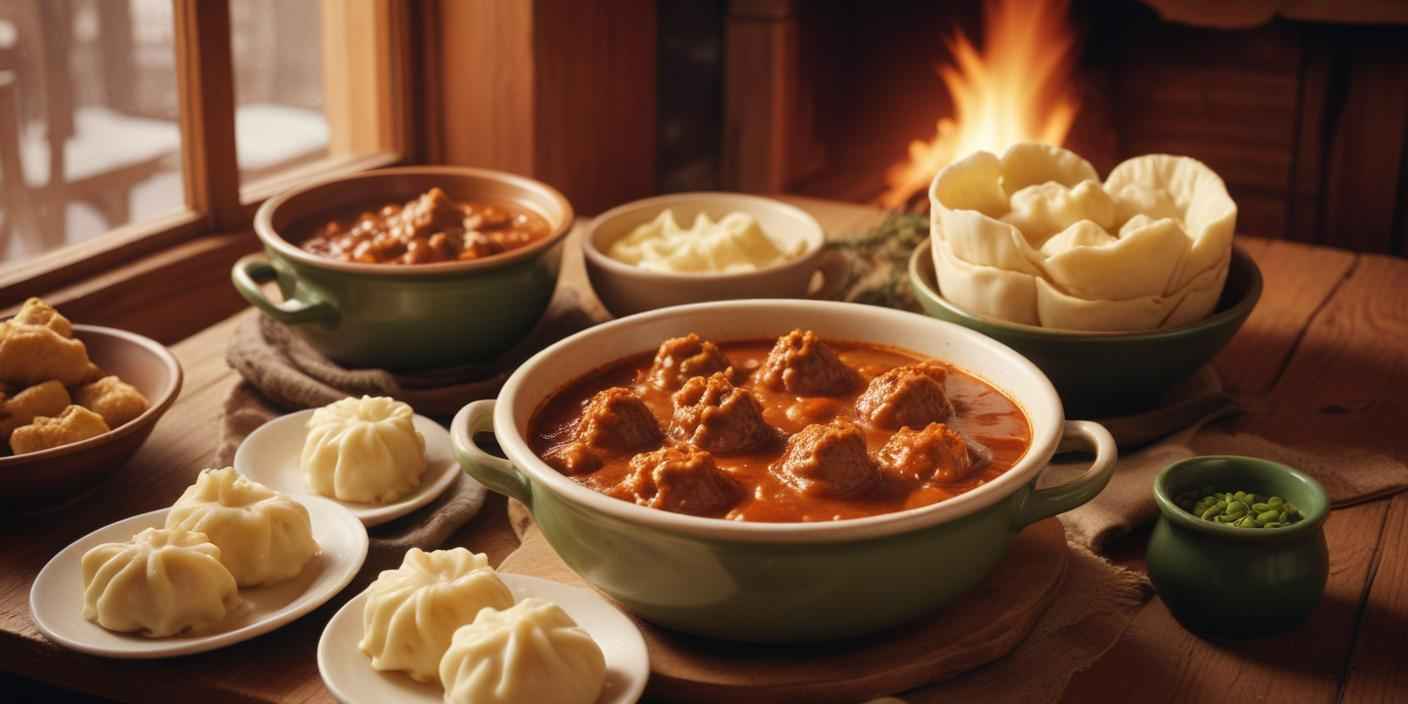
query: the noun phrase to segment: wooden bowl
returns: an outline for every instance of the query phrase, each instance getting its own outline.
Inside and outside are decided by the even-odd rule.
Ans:
[[[124,465],[144,442],[161,416],[172,406],[180,390],[183,376],[179,363],[165,347],[145,337],[113,328],[74,324],[74,337],[84,342],[91,360],[108,374],[116,375],[142,392],[150,403],[149,408],[137,418],[104,434],[84,441],[29,454],[0,457],[0,506],[29,510],[53,504],[81,493]]]

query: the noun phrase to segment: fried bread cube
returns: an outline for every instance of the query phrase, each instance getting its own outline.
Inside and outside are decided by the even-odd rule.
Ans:
[[[0,380],[27,387],[55,379],[66,386],[88,383],[100,377],[102,372],[90,361],[83,341],[63,337],[49,327],[7,321],[0,324]]]
[[[37,417],[29,424],[16,429],[11,436],[10,442],[11,448],[16,455],[31,453],[79,442],[108,432],[110,429],[101,416],[78,405],[69,405],[58,417]]]
[[[149,403],[143,394],[134,387],[115,376],[107,376],[76,389],[74,401],[79,405],[102,416],[109,427],[116,428],[134,419],[147,410]]]
[[[72,338],[72,326],[69,320],[62,315],[54,308],[40,299],[31,297],[23,305],[11,322],[19,324],[32,325],[49,328],[64,338]]]
[[[37,416],[58,416],[72,403],[67,389],[57,381],[49,381],[26,388],[14,396],[0,401],[0,441],[6,441],[18,427],[30,424]]]

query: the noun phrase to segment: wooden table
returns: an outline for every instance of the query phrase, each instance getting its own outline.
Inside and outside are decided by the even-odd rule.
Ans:
[[[101,493],[41,517],[4,519],[0,531],[0,669],[61,687],[123,701],[331,702],[317,675],[314,646],[323,626],[348,594],[284,629],[225,650],[180,659],[149,662],[112,661],[71,653],[53,646],[36,631],[29,617],[28,594],[34,575],[56,551],[87,532],[117,519],[169,505],[207,462],[216,444],[222,401],[236,379],[224,362],[224,345],[239,319],[236,315],[174,346],[187,374],[181,397],[134,460],[101,487]],[[1227,645],[1205,643],[1179,628],[1157,597],[1144,607],[1121,641],[1095,667],[1074,677],[1065,697],[1070,702],[1272,701],[1277,702],[1408,701],[1408,668],[1400,666],[1401,634],[1408,627],[1408,494],[1334,511],[1325,526],[1332,560],[1326,599],[1306,626],[1275,640]],[[1317,437],[1408,457],[1408,261],[1244,237],[1239,239],[1260,265],[1267,285],[1253,317],[1216,362],[1224,381],[1255,410],[1242,422],[1250,430],[1292,445]],[[489,554],[495,565],[517,546],[498,497],[453,542]],[[831,232],[865,228],[880,216],[871,208],[799,199]],[[1133,536],[1116,547],[1116,561],[1141,569],[1144,535]],[[570,242],[563,276],[581,280],[580,255]]]

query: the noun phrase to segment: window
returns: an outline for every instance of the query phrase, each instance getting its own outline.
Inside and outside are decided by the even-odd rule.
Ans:
[[[184,206],[180,156],[181,132],[176,113],[177,88],[172,37],[172,4],[167,0],[137,0],[131,3],[90,0],[7,0],[0,3],[0,193],[4,224],[0,228],[0,267],[93,238],[121,226],[179,212]]]
[[[253,210],[263,198],[311,178],[394,163],[407,151],[405,101],[409,23],[406,3],[379,0],[0,0],[0,308],[135,258],[203,235],[247,230]]]

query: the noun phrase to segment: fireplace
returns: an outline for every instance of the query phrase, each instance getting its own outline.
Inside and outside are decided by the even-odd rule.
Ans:
[[[909,161],[915,143],[933,145],[957,106],[949,87],[1030,67],[1016,88],[1029,94],[1002,97],[998,115],[1031,104],[1034,139],[1065,142],[1104,172],[1128,156],[1157,152],[1192,155],[1221,173],[1239,206],[1239,231],[1260,236],[1330,244],[1366,251],[1408,255],[1408,55],[1408,17],[1379,17],[1348,2],[1331,17],[1251,18],[1203,17],[1197,0],[1091,0],[924,2],[734,0],[717,8],[717,22],[696,17],[683,44],[661,13],[660,85],[671,79],[672,51],[716,61],[721,107],[710,109],[710,97],[680,93],[690,109],[672,109],[668,91],[660,91],[660,153],[668,155],[673,135],[685,135],[689,148],[660,164],[661,183],[672,189],[707,186],[814,196],[910,208],[928,207],[924,197],[889,197],[896,167]],[[993,38],[992,29],[1002,22],[1038,33],[1039,41],[1023,44],[1020,37]],[[714,126],[721,136],[715,146],[701,147],[697,136]],[[960,72],[976,58],[989,75]]]

